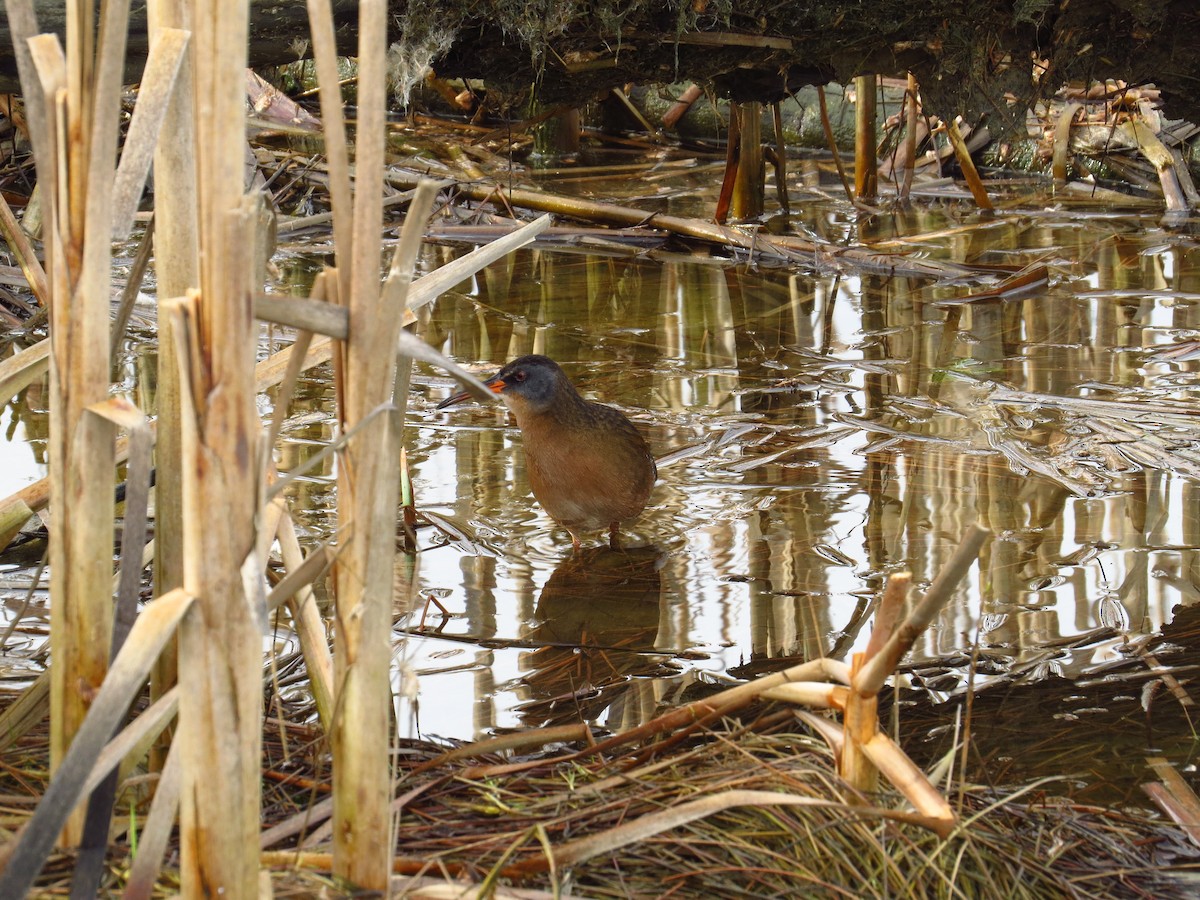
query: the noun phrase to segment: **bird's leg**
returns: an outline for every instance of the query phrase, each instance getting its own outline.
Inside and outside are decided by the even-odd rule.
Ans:
[[[619,522],[614,522],[610,525],[609,534],[609,546],[611,550],[620,550],[619,533]]]

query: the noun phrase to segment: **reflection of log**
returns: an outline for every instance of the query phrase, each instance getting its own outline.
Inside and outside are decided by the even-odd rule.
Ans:
[[[1037,15],[1015,13],[1011,0],[932,0],[916,5],[907,0],[865,0],[850,13],[837,4],[793,0],[772,6],[769,13],[713,20],[709,30],[699,31],[673,11],[684,4],[634,4],[623,18],[620,34],[594,13],[593,4],[576,4],[541,30],[503,16],[525,7],[497,2],[436,4],[422,0],[422,10],[437,9],[437,15],[419,14],[408,38],[419,43],[423,24],[456,33],[455,43],[433,63],[440,77],[485,77],[490,88],[517,95],[535,83],[545,104],[572,103],[630,81],[647,84],[686,79],[715,85],[719,94],[739,100],[774,100],[800,85],[832,79],[845,83],[858,74],[900,75],[911,70],[921,81],[925,109],[936,114],[1004,111],[1003,92],[1030,93],[1031,58],[1046,62],[1044,85],[1050,90],[1072,78],[1118,78],[1159,83],[1170,115],[1200,120],[1200,96],[1191,87],[1200,80],[1200,55],[1190,52],[1200,38],[1200,20],[1194,14],[1194,0],[1090,0],[1086,3],[1037,4]],[[287,63],[306,53],[308,36],[306,4],[252,0],[250,63],[257,66]],[[356,37],[357,5],[353,0],[332,0],[342,50],[351,54]],[[146,48],[144,6],[135,3],[129,43],[130,73],[140,71]],[[0,18],[0,92],[17,90],[7,20]],[[62,31],[62,0],[34,0],[43,29]],[[390,0],[389,26],[394,40],[412,0]],[[523,46],[516,35],[536,33],[537,46]],[[986,46],[987,53],[966,54],[951,49]],[[757,34],[736,31],[752,21]]]

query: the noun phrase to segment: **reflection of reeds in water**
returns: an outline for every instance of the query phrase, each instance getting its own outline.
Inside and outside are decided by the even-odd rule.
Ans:
[[[542,280],[536,295],[479,293],[480,305],[446,297],[425,326],[460,357],[502,362],[517,320],[551,352],[572,361],[583,388],[635,411],[657,452],[678,451],[638,528],[668,547],[685,541],[694,554],[667,562],[668,582],[687,591],[690,615],[675,617],[667,646],[728,639],[750,649],[755,666],[783,657],[846,651],[870,616],[881,574],[903,565],[928,580],[945,559],[950,537],[977,520],[1006,537],[984,549],[984,571],[918,647],[924,658],[958,651],[977,625],[1005,659],[1053,656],[1057,642],[1119,621],[1160,623],[1170,610],[1156,566],[1173,563],[1177,545],[1191,567],[1195,543],[1170,523],[1189,524],[1195,517],[1138,515],[1140,505],[1175,510],[1178,476],[1192,473],[1194,456],[1182,403],[1153,399],[1169,385],[1138,368],[1143,355],[1114,349],[1133,344],[1131,324],[1191,327],[1195,313],[1123,293],[1134,283],[1183,290],[1194,288],[1194,251],[1172,251],[1168,261],[1136,251],[1150,239],[1095,243],[1061,221],[948,222],[923,209],[881,229],[883,246],[928,246],[939,254],[983,262],[1011,260],[1038,277],[1027,293],[1007,295],[1011,267],[993,288],[931,285],[906,277],[852,279],[795,274],[788,277],[670,261],[661,264],[532,253],[526,266]],[[514,443],[477,417],[470,430],[454,430],[446,449],[497,440],[497,448],[459,459],[459,518],[476,512],[487,526],[522,533],[533,516]],[[1099,265],[1100,289],[1078,300],[1068,276],[1090,271],[1089,258]],[[695,625],[700,616],[734,622],[741,632]],[[1081,380],[1113,385],[1128,396],[1080,386]],[[893,241],[892,228],[929,231]],[[1149,465],[1176,473],[1130,477]],[[1062,664],[1076,671],[1085,659],[1077,654]],[[1140,422],[1121,422],[1136,407]]]

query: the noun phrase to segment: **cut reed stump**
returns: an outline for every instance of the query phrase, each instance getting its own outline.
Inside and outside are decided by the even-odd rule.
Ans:
[[[741,118],[738,133],[739,149],[731,212],[734,219],[740,221],[750,220],[761,216],[765,207],[765,165],[763,149],[761,124],[763,105],[759,102],[747,102],[731,107],[730,116],[737,115]]]
[[[878,190],[876,132],[876,96],[877,80],[874,75],[861,75],[854,78],[856,97],[855,168],[855,198],[869,202],[876,198]]]

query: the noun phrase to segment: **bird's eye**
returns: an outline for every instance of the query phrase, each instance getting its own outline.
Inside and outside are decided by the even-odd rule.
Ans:
[[[517,370],[512,377],[515,382],[520,383],[525,381],[527,377],[527,373],[523,370]]]

